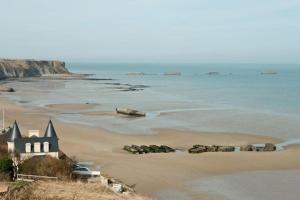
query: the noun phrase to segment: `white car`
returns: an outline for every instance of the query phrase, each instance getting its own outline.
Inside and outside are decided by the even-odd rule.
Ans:
[[[81,175],[96,176],[100,176],[100,171],[95,171],[91,170],[87,167],[83,166],[78,166],[73,170],[73,174]]]

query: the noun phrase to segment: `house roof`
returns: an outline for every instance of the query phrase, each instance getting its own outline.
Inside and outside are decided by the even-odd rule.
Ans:
[[[57,138],[57,135],[52,122],[53,121],[49,120],[48,126],[47,126],[44,137],[52,137]]]
[[[13,126],[8,132],[8,141],[16,143],[15,144],[15,150],[19,153],[25,153],[25,147],[26,143],[30,143],[33,144],[37,142],[41,143],[42,144],[45,142],[49,142],[49,152],[57,152],[59,151],[58,140],[54,127],[51,120],[50,120],[46,129],[45,134],[43,137],[38,137],[34,136],[30,137],[22,137],[21,134],[20,130],[16,121],[14,122]]]
[[[9,141],[14,141],[15,139],[22,138],[20,130],[16,121],[15,121],[11,130],[11,135],[9,139]]]

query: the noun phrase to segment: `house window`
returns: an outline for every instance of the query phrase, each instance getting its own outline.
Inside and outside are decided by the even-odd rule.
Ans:
[[[43,144],[44,148],[44,152],[49,152],[50,145],[49,142],[44,142]]]
[[[34,152],[37,153],[41,152],[41,143],[40,142],[36,142],[35,144],[34,142]]]
[[[32,147],[31,143],[26,143],[25,146],[25,152],[28,153],[32,152]]]

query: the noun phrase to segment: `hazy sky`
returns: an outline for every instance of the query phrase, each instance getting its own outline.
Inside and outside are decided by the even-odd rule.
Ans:
[[[7,58],[61,59],[68,61],[117,62],[229,62],[274,63],[300,63],[300,0],[0,0],[0,57]]]

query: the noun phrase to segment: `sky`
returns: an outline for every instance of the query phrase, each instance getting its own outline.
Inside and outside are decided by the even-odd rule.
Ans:
[[[229,63],[277,63],[300,64],[300,0],[0,0],[0,58],[56,59],[71,62],[170,62]]]

